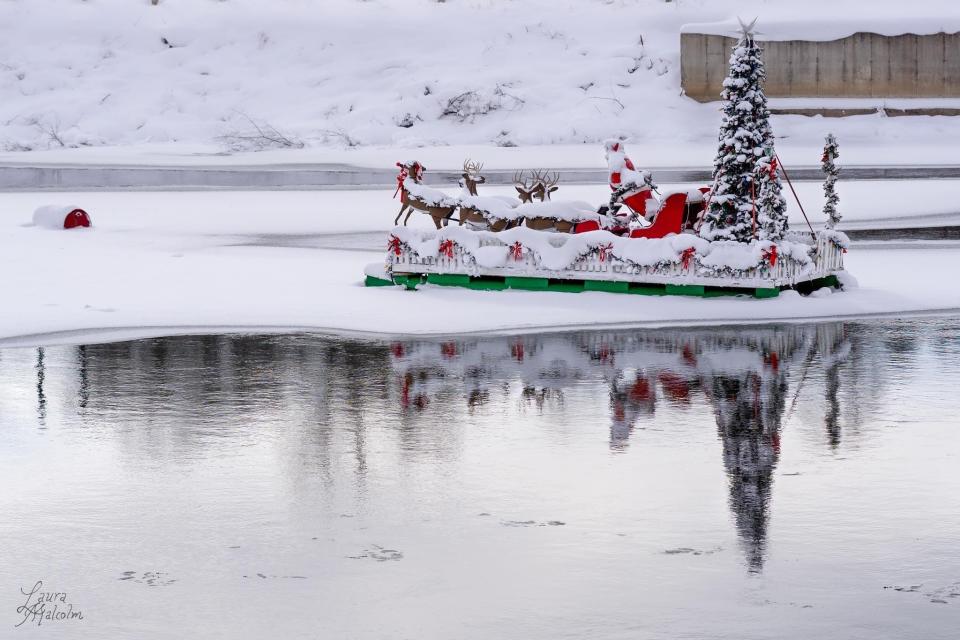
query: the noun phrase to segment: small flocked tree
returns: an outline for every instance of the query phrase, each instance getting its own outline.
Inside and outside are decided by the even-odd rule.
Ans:
[[[839,156],[837,140],[833,134],[827,134],[826,142],[821,160],[822,169],[826,177],[823,187],[825,198],[824,213],[828,219],[825,226],[829,229],[834,229],[839,222],[841,217],[837,208],[839,198],[835,189],[835,184],[839,174],[839,169],[835,163],[835,159]]]
[[[709,240],[733,240],[748,242],[756,237],[775,241],[781,239],[786,229],[786,203],[781,192],[781,184],[776,169],[773,134],[769,119],[770,115],[762,85],[765,76],[761,50],[753,37],[752,24],[743,26],[741,36],[731,55],[729,76],[725,79],[721,96],[724,100],[718,150],[714,163],[714,191],[699,234]]]

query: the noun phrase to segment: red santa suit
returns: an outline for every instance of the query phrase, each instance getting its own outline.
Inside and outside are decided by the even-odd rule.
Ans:
[[[636,213],[650,220],[658,209],[659,203],[653,198],[649,173],[645,171],[637,171],[632,161],[626,155],[623,141],[618,140],[608,140],[604,143],[611,190],[616,191],[625,188],[629,189],[621,195],[620,201]],[[650,204],[647,200],[654,200]]]

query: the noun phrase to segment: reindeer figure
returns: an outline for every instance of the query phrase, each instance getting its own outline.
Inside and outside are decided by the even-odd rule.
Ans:
[[[537,171],[535,174],[536,180],[534,191],[534,195],[542,202],[551,200],[550,194],[558,190],[559,172],[554,172],[553,176],[549,176],[546,171],[542,172]]]
[[[422,177],[425,167],[417,161],[396,164],[402,170],[398,176],[398,189],[402,205],[395,220],[395,226],[399,223],[400,218],[406,212],[403,224],[406,226],[410,217],[414,211],[420,211],[431,216],[438,230],[447,225],[458,205],[457,201],[441,192],[422,185]]]
[[[464,171],[462,175],[459,220],[461,225],[468,223],[477,228],[499,231],[515,226],[520,222],[511,214],[518,203],[516,199],[502,196],[479,197],[477,191],[477,185],[485,183],[486,179],[480,173],[483,165],[468,160],[464,164]]]
[[[519,194],[519,198],[522,203],[528,203],[533,201],[533,197],[539,187],[538,176],[537,172],[530,172],[533,174],[528,182],[525,176],[525,170],[515,173],[513,180],[515,184],[515,188]]]
[[[527,202],[533,202],[534,196],[541,202],[547,202],[551,200],[551,193],[558,191],[559,172],[554,172],[552,176],[545,171],[536,170],[533,174],[533,181],[530,190],[531,199]],[[568,233],[572,231],[575,225],[571,222],[543,215],[537,216],[525,216],[525,223],[528,228],[546,231],[557,231],[563,233]]]
[[[465,160],[463,167],[462,180],[461,185],[467,190],[470,195],[477,196],[477,185],[485,183],[486,179],[480,173],[484,164],[480,163],[472,162],[469,158]]]

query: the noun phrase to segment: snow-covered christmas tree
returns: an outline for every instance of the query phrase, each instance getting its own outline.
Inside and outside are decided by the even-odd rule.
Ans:
[[[730,72],[721,94],[724,101],[718,151],[714,163],[714,190],[700,233],[707,240],[734,240],[748,243],[755,238],[775,241],[780,240],[787,229],[786,206],[778,173],[769,111],[762,85],[765,75],[761,49],[755,41],[753,31],[755,21],[747,25],[742,23],[741,36],[730,57]]]
[[[829,229],[834,229],[839,222],[841,217],[837,208],[839,198],[835,189],[835,184],[839,174],[839,169],[835,163],[835,159],[839,156],[837,140],[832,133],[826,136],[826,142],[821,160],[822,170],[826,176],[823,188],[825,198],[824,213],[828,219],[825,226]]]

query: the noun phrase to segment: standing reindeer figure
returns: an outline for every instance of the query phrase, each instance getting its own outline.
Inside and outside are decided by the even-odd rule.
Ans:
[[[539,206],[526,206],[531,213],[525,216],[526,226],[531,229],[547,231],[557,231],[563,233],[568,233],[572,231],[575,223],[549,216],[548,207],[543,207]],[[533,197],[541,203],[550,202],[552,193],[558,190],[559,172],[554,172],[552,176],[546,171],[533,171],[532,183],[529,189],[530,198],[527,202],[534,204]]]
[[[459,217],[461,225],[468,223],[475,228],[499,231],[515,226],[520,223],[513,209],[520,203],[514,198],[501,196],[480,197],[477,193],[477,185],[485,183],[486,179],[480,173],[483,165],[468,160],[464,164],[464,170],[461,181],[462,193],[460,197],[460,210]]]
[[[513,180],[521,202],[526,203],[532,202],[533,198],[539,187],[538,174],[533,171],[529,181],[525,176],[525,170],[515,173]]]
[[[550,194],[558,190],[559,172],[554,172],[553,176],[549,176],[546,171],[542,172],[537,171],[535,174],[536,183],[534,189],[534,194],[541,202],[551,200]]]
[[[396,163],[401,170],[397,178],[398,184],[397,191],[400,195],[402,205],[395,220],[395,226],[399,223],[400,217],[407,212],[403,223],[405,227],[413,211],[420,211],[431,216],[438,230],[447,225],[458,205],[456,200],[439,191],[425,186],[421,184],[423,172],[426,168],[416,160],[408,163]]]
[[[473,162],[469,159],[464,161],[461,186],[467,190],[470,195],[477,196],[477,184],[485,184],[486,178],[480,174],[484,164]]]

